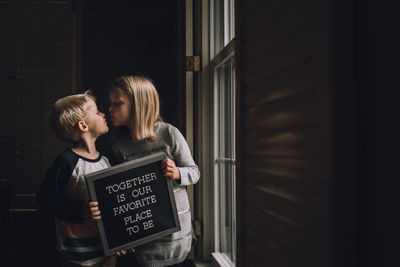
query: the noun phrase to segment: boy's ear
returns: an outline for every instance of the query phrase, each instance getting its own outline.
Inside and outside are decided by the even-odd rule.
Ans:
[[[83,121],[79,121],[77,125],[79,130],[82,132],[84,132],[88,131],[88,125]]]

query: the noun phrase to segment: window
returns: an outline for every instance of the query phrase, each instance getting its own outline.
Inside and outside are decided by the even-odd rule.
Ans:
[[[214,57],[223,50],[234,37],[234,0],[210,0],[210,53],[211,57]]]
[[[213,186],[214,228],[214,239],[215,257],[228,263],[231,267],[235,261],[235,145],[234,102],[234,85],[233,81],[234,75],[234,59],[231,57],[214,69],[214,139],[213,174],[214,178],[212,186]]]
[[[234,52],[234,46],[233,42],[234,32],[234,24],[233,9],[234,1],[228,0],[210,0],[210,25],[211,85],[212,99],[211,112],[213,121],[211,166],[213,197],[212,201],[213,213],[213,223],[214,251],[212,254],[216,262],[221,266],[235,266],[236,258],[235,190],[235,88],[234,79],[235,75]]]

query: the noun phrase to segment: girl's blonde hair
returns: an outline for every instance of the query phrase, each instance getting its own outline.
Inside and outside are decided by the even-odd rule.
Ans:
[[[50,117],[50,123],[53,130],[59,138],[65,141],[73,143],[77,142],[79,136],[76,127],[79,121],[83,120],[87,113],[87,109],[88,99],[96,100],[90,91],[83,92],[85,93],[71,95],[61,98],[54,103]]]
[[[154,127],[157,122],[162,121],[160,114],[160,105],[158,93],[152,82],[148,79],[142,76],[123,76],[116,79],[111,86],[111,90],[118,88],[125,92],[132,101],[132,110],[129,128],[130,128],[130,134],[133,141],[141,140],[146,138],[151,141],[155,141],[156,137],[154,133]]]

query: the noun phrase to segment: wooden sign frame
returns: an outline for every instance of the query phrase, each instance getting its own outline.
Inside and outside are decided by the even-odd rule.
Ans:
[[[140,158],[127,162],[102,170],[85,175],[87,185],[91,201],[99,202],[99,208],[101,213],[102,219],[97,221],[99,233],[105,256],[112,255],[121,250],[135,247],[171,234],[181,229],[174,196],[171,178],[162,176],[161,161],[167,157],[166,152],[158,152],[151,155]],[[154,212],[163,213],[162,218],[158,217]],[[141,222],[143,217],[150,220]],[[135,218],[141,220],[136,224]],[[150,221],[153,228],[149,228]],[[125,232],[119,228],[125,228]],[[138,197],[143,197],[140,201]],[[166,211],[168,216],[164,216]],[[137,187],[138,184],[143,187]],[[146,211],[142,210],[147,207]],[[139,196],[139,193],[144,193]]]

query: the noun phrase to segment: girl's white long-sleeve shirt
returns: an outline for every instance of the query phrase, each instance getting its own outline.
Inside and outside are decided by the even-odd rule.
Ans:
[[[191,219],[191,213],[188,196],[186,190],[186,186],[197,183],[200,177],[200,172],[192,157],[188,144],[183,136],[177,128],[167,123],[159,122],[155,126],[154,130],[156,137],[155,141],[142,140],[135,142],[132,141],[127,130],[121,131],[113,138],[112,145],[113,155],[117,163],[121,163],[160,151],[165,151],[170,159],[174,161],[180,173],[181,179],[177,182],[173,180],[173,189],[179,218],[181,227],[180,231],[176,232],[171,235],[154,241],[136,248],[136,255],[140,263],[144,266],[163,266],[176,264],[182,262],[186,257],[191,249],[193,234]]]

